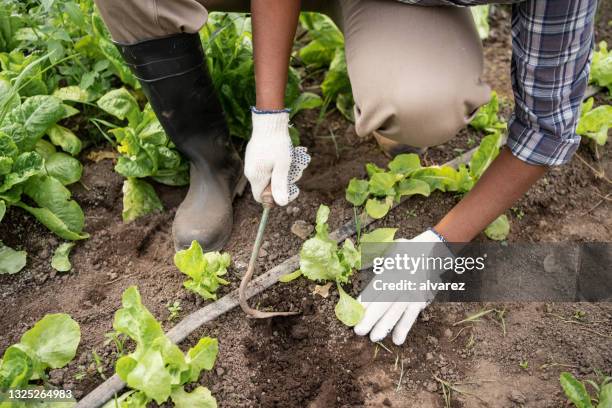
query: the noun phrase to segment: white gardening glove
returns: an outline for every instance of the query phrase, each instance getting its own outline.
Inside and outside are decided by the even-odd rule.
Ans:
[[[253,109],[252,114],[253,129],[251,138],[246,148],[245,161],[245,175],[250,182],[253,195],[256,201],[261,202],[261,196],[265,188],[271,183],[273,198],[277,205],[285,206],[299,195],[299,190],[295,183],[300,179],[304,170],[310,162],[310,158],[305,147],[293,147],[289,133],[289,111],[264,112]]]
[[[370,333],[370,341],[377,342],[382,340],[393,330],[392,340],[395,345],[402,345],[405,341],[410,330],[417,318],[419,314],[430,302],[402,302],[398,301],[394,302],[361,302],[361,295],[358,299],[366,309],[363,319],[354,328],[354,332],[358,335],[363,336]],[[399,239],[395,242],[413,242],[439,244],[444,241],[434,232],[429,230],[410,240]],[[392,253],[386,256],[394,256]]]

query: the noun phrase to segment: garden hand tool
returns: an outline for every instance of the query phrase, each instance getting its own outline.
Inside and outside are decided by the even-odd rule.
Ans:
[[[267,318],[279,316],[289,316],[298,314],[301,312],[264,312],[251,308],[248,304],[246,294],[246,290],[255,270],[257,260],[261,247],[270,211],[275,205],[270,184],[264,190],[261,196],[261,201],[263,209],[261,218],[247,270],[241,282],[239,289],[239,302],[242,309],[249,317],[256,318]]]

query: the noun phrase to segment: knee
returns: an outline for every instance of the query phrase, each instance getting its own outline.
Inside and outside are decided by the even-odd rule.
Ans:
[[[356,130],[361,137],[374,132],[394,141],[416,147],[429,147],[447,142],[469,123],[475,111],[489,101],[490,89],[486,84],[478,84],[468,87],[454,81],[441,81],[436,82],[423,81],[419,83],[407,84],[408,80],[394,84],[390,81],[370,89],[368,98],[356,98],[355,112]]]

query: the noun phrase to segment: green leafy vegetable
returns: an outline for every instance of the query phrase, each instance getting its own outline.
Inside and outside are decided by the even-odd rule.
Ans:
[[[220,277],[227,273],[227,269],[231,263],[231,259],[229,253],[212,252],[204,253],[199,243],[194,240],[189,248],[177,252],[174,257],[175,264],[180,271],[192,278],[184,282],[184,287],[198,294],[206,299],[216,299],[216,291],[220,285],[225,285],[229,283]]]
[[[356,206],[360,206],[364,203],[367,198],[369,194],[369,185],[368,181],[354,178],[350,180],[350,181],[348,186],[346,190],[346,200],[352,204]]]
[[[566,395],[574,405],[578,408],[592,408],[591,398],[586,389],[583,383],[579,381],[571,374],[566,372],[562,372],[560,376],[560,382],[563,389]]]
[[[347,326],[352,327],[358,324],[362,320],[365,313],[365,309],[361,303],[354,299],[345,292],[339,284],[337,286],[339,293],[339,300],[335,308],[335,314],[340,321]]]
[[[25,267],[27,259],[27,255],[25,251],[17,251],[5,245],[0,242],[0,275],[5,274],[14,274],[20,271]]]
[[[380,219],[384,217],[388,212],[390,210],[393,203],[393,197],[387,197],[389,198],[382,199],[372,198],[368,199],[365,205],[365,210],[367,214],[371,217],[375,219]]]
[[[74,358],[80,339],[81,334],[78,324],[69,316],[65,314],[48,314],[22,335],[20,342],[7,348],[0,363],[0,389],[12,388],[17,389],[24,389],[30,387],[32,381],[43,379],[47,380],[47,370],[65,367]]]
[[[493,161],[498,156],[501,144],[502,137],[500,132],[496,132],[483,138],[478,148],[470,160],[469,168],[471,177],[475,180],[478,180]]]
[[[314,68],[328,68],[321,87],[324,99],[324,106],[333,101],[340,112],[349,120],[354,121],[353,112],[354,103],[350,81],[348,76],[344,45],[344,37],[338,28],[328,16],[317,13],[301,13],[300,20],[302,27],[307,31],[310,42],[299,50],[298,55],[307,66]]]
[[[55,251],[51,261],[51,267],[60,272],[67,272],[71,270],[72,266],[70,262],[69,257],[70,252],[75,245],[76,244],[72,242],[60,244]]]
[[[125,179],[123,186],[123,207],[122,216],[124,222],[130,222],[144,215],[163,210],[163,206],[152,186],[144,180],[141,180],[131,177]]]
[[[116,312],[113,326],[116,331],[130,337],[136,344],[135,352],[118,358],[116,365],[116,371],[120,378],[136,391],[130,391],[119,398],[122,407],[145,407],[151,401],[161,404],[171,398],[176,407],[216,407],[216,402],[206,387],[198,386],[190,394],[183,389],[185,384],[197,381],[202,370],[211,370],[218,354],[218,340],[207,337],[203,338],[185,354],[166,337],[160,324],[141,302],[140,295],[136,287],[132,286],[125,291],[122,298],[122,308]]]
[[[594,140],[598,144],[602,146],[607,142],[609,128],[612,127],[612,105],[605,105],[599,106],[593,109],[594,102],[594,98],[590,98],[582,104],[581,116],[577,126],[576,133],[587,137]]]
[[[473,129],[484,131],[493,131],[496,129],[506,129],[506,124],[498,118],[499,104],[497,93],[494,90],[491,95],[491,100],[485,105],[480,107],[477,113],[469,124]]]
[[[487,227],[484,232],[487,237],[493,240],[502,241],[506,239],[508,235],[510,230],[510,226],[509,221],[506,215],[502,214]]]
[[[355,269],[361,268],[362,256],[360,248],[356,248],[351,239],[346,239],[341,246],[329,236],[329,228],[327,224],[330,211],[327,206],[321,205],[317,211],[315,233],[313,237],[304,242],[300,252],[300,269],[280,279],[283,282],[288,282],[302,275],[308,279],[319,282],[336,282],[340,296],[340,298],[335,310],[337,318],[348,326],[354,326],[362,319],[364,311],[363,306],[343,291],[341,284],[348,283]],[[396,229],[383,228],[364,235],[362,241],[376,240],[380,242],[392,241]]]
[[[599,50],[594,52],[592,58],[590,76],[591,82],[603,87],[607,88],[609,93],[612,93],[612,52],[607,49],[607,44],[604,40],[599,43]]]
[[[490,29],[488,20],[490,5],[486,4],[485,5],[475,6],[470,8],[480,39],[484,39],[488,38]]]
[[[109,131],[119,143],[117,150],[121,154],[115,167],[115,171],[127,178],[123,188],[124,196],[124,204],[123,215],[124,221],[129,222],[141,216],[162,209],[162,205],[153,188],[146,182],[138,179],[149,177],[160,183],[175,186],[187,185],[189,181],[189,166],[187,161],[181,156],[165,133],[149,104],[141,112],[135,99],[125,88],[110,91],[98,100],[98,104],[103,110],[121,120],[127,120],[128,125],[124,127],[117,127]]]

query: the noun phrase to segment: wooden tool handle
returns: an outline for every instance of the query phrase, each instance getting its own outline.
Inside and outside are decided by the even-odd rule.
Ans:
[[[275,202],[273,197],[272,192],[271,184],[268,184],[268,185],[264,190],[261,196],[262,203],[265,207],[269,208],[273,208],[275,206]]]

